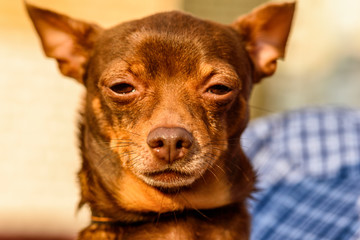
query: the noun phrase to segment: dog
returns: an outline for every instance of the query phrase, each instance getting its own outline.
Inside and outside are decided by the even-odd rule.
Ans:
[[[137,20],[126,22],[108,29],[25,3],[30,17],[40,38],[46,56],[56,59],[61,74],[75,79],[86,88],[80,123],[80,146],[82,157],[82,166],[78,175],[81,188],[81,205],[89,205],[92,215],[91,224],[79,233],[78,239],[113,239],[119,240],[132,239],[205,239],[244,240],[250,237],[250,217],[245,203],[254,190],[255,174],[239,143],[240,137],[249,120],[249,97],[254,84],[275,72],[278,59],[283,58],[296,4],[292,3],[268,3],[239,18],[229,26],[205,20],[177,11],[156,14]]]

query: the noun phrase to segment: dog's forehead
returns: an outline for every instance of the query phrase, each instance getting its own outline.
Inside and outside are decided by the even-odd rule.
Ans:
[[[167,12],[150,16],[142,19],[124,23],[107,30],[101,37],[99,41],[101,48],[99,48],[96,55],[100,56],[102,64],[111,62],[115,59],[120,59],[131,64],[134,62],[143,64],[145,69],[152,74],[166,71],[170,74],[177,73],[190,73],[196,71],[199,64],[207,59],[217,59],[231,64],[234,59],[236,50],[239,46],[239,36],[230,27],[223,25],[202,20],[184,13],[178,12]]]

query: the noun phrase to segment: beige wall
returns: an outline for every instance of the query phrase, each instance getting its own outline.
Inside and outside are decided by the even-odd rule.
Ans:
[[[308,106],[316,106],[331,105],[360,108],[360,0],[298,0],[295,19],[286,54],[285,61],[280,61],[278,65],[278,72],[272,77],[262,82],[255,90],[252,103],[254,116],[260,116],[276,112],[295,109]]]
[[[184,10],[206,19],[209,19],[223,23],[228,24],[232,22],[239,16],[244,14],[248,12],[252,9],[267,1],[265,0],[184,0]]]

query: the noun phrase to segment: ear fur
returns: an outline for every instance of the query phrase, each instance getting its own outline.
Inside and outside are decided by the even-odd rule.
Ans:
[[[67,16],[63,15],[47,10],[36,7],[25,2],[25,6],[39,36],[46,56],[57,59],[59,68],[63,75],[71,77],[82,83],[86,65],[92,51],[93,46],[98,36],[102,31],[100,27],[96,25],[73,19]]]
[[[259,82],[261,78],[269,76],[275,72],[278,58],[284,58],[286,44],[289,34],[295,9],[295,2],[290,3],[274,3],[266,4],[255,9],[250,13],[237,19],[231,26],[238,31],[244,38],[246,50],[247,50],[254,64],[256,72],[255,82]]]

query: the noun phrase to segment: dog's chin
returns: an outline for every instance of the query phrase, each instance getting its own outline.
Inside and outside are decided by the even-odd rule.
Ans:
[[[140,175],[139,177],[147,184],[165,193],[174,193],[178,192],[183,189],[185,189],[189,187],[194,183],[197,178],[194,174],[190,174],[177,171],[169,170],[166,170],[162,171],[158,171],[145,173]]]

